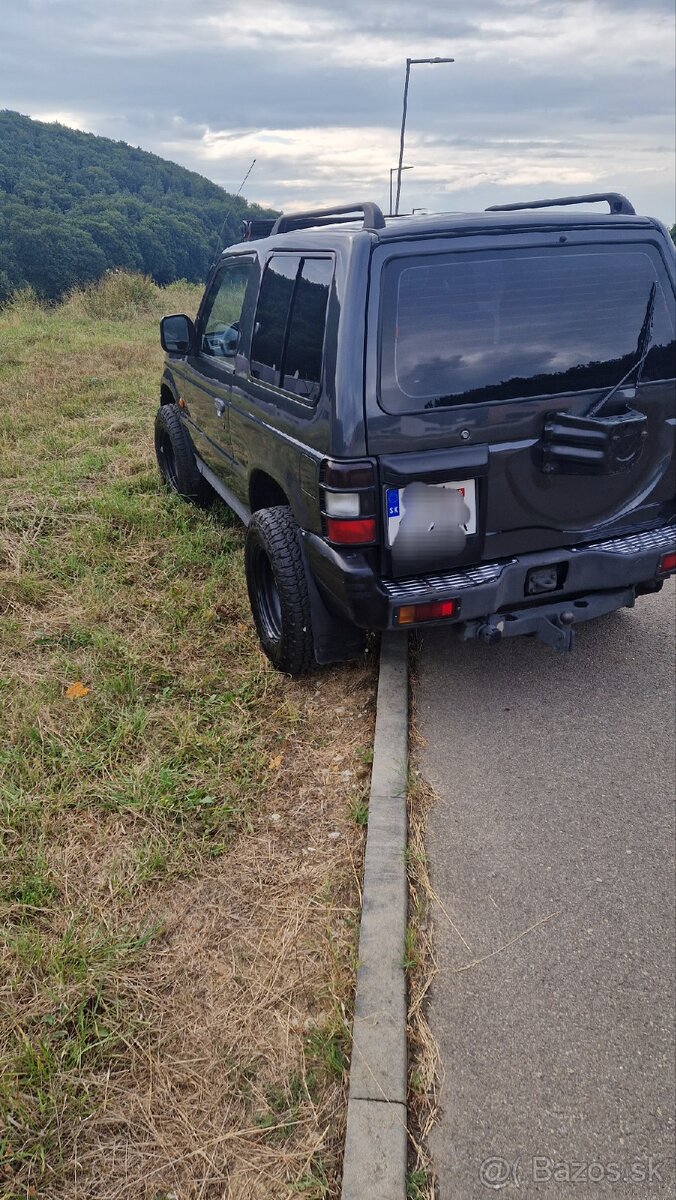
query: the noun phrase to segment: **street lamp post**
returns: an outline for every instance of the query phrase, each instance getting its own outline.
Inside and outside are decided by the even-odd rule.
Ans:
[[[389,215],[393,216],[393,174],[399,170],[397,166],[390,168],[389,175],[390,175],[389,192]],[[402,172],[409,169],[413,169],[414,167],[405,165],[400,168]]]
[[[401,184],[401,178],[404,150],[405,128],[407,111],[408,91],[411,65],[428,64],[434,65],[444,63],[451,63],[456,61],[452,58],[435,57],[431,58],[416,59],[406,58],[406,65],[405,83],[403,97],[402,123],[401,127],[399,160],[397,172],[397,188],[394,215],[399,215],[399,207]]]

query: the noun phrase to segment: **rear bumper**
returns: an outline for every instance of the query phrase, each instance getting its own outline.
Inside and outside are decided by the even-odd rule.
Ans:
[[[676,549],[676,524],[577,547],[534,553],[451,571],[399,579],[379,578],[360,552],[339,553],[314,534],[304,534],[310,567],[323,595],[333,609],[362,629],[382,630],[395,626],[395,611],[402,606],[449,599],[458,601],[458,616],[442,621],[444,625],[464,625],[465,636],[480,636],[478,628],[490,620],[506,615],[535,616],[538,610],[561,608],[561,612],[573,612],[572,624],[632,603],[638,586],[660,581],[659,566],[664,555]],[[555,590],[533,596],[527,593],[527,576],[532,569],[557,565],[562,585]],[[538,632],[524,627],[509,632]],[[545,619],[556,619],[554,612]],[[590,603],[596,595],[599,603]]]

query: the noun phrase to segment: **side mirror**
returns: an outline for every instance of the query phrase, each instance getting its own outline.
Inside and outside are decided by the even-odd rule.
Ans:
[[[160,338],[162,347],[167,353],[185,354],[189,353],[194,343],[195,329],[192,320],[183,314],[176,314],[162,318],[160,324]]]

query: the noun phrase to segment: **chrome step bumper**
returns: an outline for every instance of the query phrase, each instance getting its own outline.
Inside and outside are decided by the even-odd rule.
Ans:
[[[676,543],[676,523],[643,532],[598,542],[585,546],[571,548],[573,553],[578,553],[587,550],[600,550],[607,553],[630,555],[654,550],[663,554],[671,549]]]

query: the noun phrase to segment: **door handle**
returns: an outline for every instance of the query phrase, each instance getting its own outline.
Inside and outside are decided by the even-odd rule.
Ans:
[[[217,417],[221,418],[224,417],[226,409],[226,402],[219,398],[214,399],[214,406]]]

